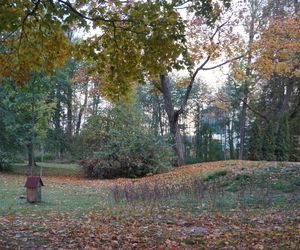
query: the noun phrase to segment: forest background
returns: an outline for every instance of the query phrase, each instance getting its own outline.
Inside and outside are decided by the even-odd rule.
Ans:
[[[0,8],[1,17],[0,34],[0,169],[6,169],[11,162],[28,161],[32,173],[37,162],[55,161],[59,162],[80,161],[89,177],[111,178],[120,176],[137,177],[164,171],[170,167],[191,163],[232,159],[300,161],[300,134],[299,63],[300,41],[299,4],[297,0],[197,1],[40,1],[16,1],[4,0]],[[217,91],[212,91],[212,82],[204,82],[199,75],[223,67],[224,83]]]

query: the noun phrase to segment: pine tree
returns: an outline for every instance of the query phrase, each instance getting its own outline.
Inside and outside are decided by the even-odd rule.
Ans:
[[[262,158],[262,148],[261,137],[261,133],[260,129],[258,125],[258,121],[256,120],[252,125],[250,130],[249,147],[249,159],[252,160],[261,160]]]
[[[269,121],[264,131],[262,138],[263,138],[262,143],[262,158],[265,160],[270,161],[275,160],[275,136],[274,132],[273,123]]]
[[[280,119],[280,120],[278,129],[276,137],[275,153],[277,161],[287,161],[289,160],[290,152],[290,137],[288,119],[287,114]]]

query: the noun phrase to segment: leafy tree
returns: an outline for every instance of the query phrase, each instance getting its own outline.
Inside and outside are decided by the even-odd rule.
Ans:
[[[12,93],[11,86],[7,81],[6,83],[0,86],[0,171],[8,168],[10,163],[12,159],[12,155],[16,154],[21,147],[20,142],[18,139],[18,135],[16,126],[16,119],[17,119],[16,115],[13,111],[11,100],[15,97]]]
[[[75,1],[71,2],[62,0],[54,1],[19,1],[5,0],[0,6],[1,20],[0,31],[1,29],[0,77],[11,77],[21,84],[25,84],[31,76],[31,70],[39,71],[44,68],[49,72],[64,64],[68,57],[70,50],[77,53],[78,46],[70,46],[66,32],[71,31],[75,27],[89,29],[90,25],[101,30],[103,35],[85,40],[78,56],[90,54],[101,64],[97,66],[99,72],[106,72],[106,80],[110,79],[111,86],[107,85],[111,98],[118,92],[126,92],[129,87],[127,83],[141,75],[136,66],[143,62],[144,67],[156,72],[165,72],[170,65],[176,61],[183,47],[178,41],[183,41],[184,23],[175,10],[183,6],[188,8],[197,15],[207,17],[208,23],[212,23],[217,19],[219,7],[214,4],[209,0],[185,1],[178,0],[168,1],[133,1],[127,2],[116,0],[108,2],[98,1],[92,3],[87,1]],[[115,90],[117,86],[123,87],[120,91]],[[226,6],[230,0],[223,0]],[[158,47],[155,52],[150,49],[154,47]],[[158,55],[162,60],[157,64]],[[95,49],[102,52],[96,55]],[[157,39],[161,39],[161,43],[157,43]],[[120,68],[120,64],[128,66]],[[110,58],[109,54],[114,56]]]
[[[17,128],[15,127],[17,118],[16,115],[13,111],[13,106],[11,102],[15,97],[15,93],[12,85],[8,81],[4,83],[6,84],[0,85],[0,142],[1,140],[0,147],[1,152],[9,152],[13,153],[19,148],[18,139]]]
[[[1,95],[3,94],[2,104],[6,114],[6,118],[2,120],[4,123],[3,131],[9,135],[9,140],[3,140],[11,143],[4,150],[9,153],[15,146],[17,150],[26,147],[28,156],[28,165],[33,169],[35,165],[34,157],[35,147],[37,142],[43,144],[46,138],[46,134],[49,127],[50,114],[52,113],[54,107],[52,102],[48,99],[50,92],[51,85],[48,77],[46,77],[41,73],[34,73],[33,80],[25,85],[24,88],[17,88],[14,82],[10,81],[6,81],[1,88]]]
[[[63,65],[70,47],[63,30],[68,30],[75,25],[85,28],[89,27],[87,21],[91,22],[92,26],[101,30],[101,34],[89,37],[71,48],[77,58],[86,58],[92,62],[90,72],[101,75],[101,89],[111,100],[118,101],[128,99],[137,82],[150,81],[163,95],[165,108],[168,118],[170,128],[178,158],[178,165],[183,163],[180,132],[178,126],[178,120],[185,108],[196,77],[200,70],[211,69],[205,65],[211,60],[215,60],[224,46],[215,46],[218,33],[224,28],[225,24],[216,25],[216,32],[213,28],[209,29],[208,42],[201,50],[206,52],[203,61],[191,60],[186,41],[186,24],[180,15],[177,9],[182,7],[186,8],[197,17],[205,19],[206,27],[213,27],[214,22],[219,18],[221,10],[229,6],[229,0],[214,2],[208,0],[186,1],[177,0],[169,1],[145,1],[127,2],[115,0],[107,4],[100,1],[96,4],[87,2],[76,1],[72,4],[68,1],[45,2],[41,1],[21,3],[17,1],[14,5],[8,0],[1,7],[1,13],[6,13],[3,17],[4,21],[1,28],[3,52],[0,59],[3,59],[3,71],[0,71],[0,76],[12,77],[22,83],[29,78],[31,69],[38,70],[42,65],[50,72],[57,66]],[[179,109],[175,110],[169,90],[169,84],[168,73],[173,69],[181,69],[185,67],[190,69],[190,77]],[[27,39],[23,39],[24,34],[28,34]],[[40,45],[33,48],[32,44]],[[46,31],[35,34],[40,30]],[[27,67],[18,67],[23,64]],[[13,46],[7,46],[13,42]],[[227,39],[225,44],[229,44]],[[11,71],[14,67],[15,71]]]
[[[242,23],[244,27],[244,31],[246,34],[246,39],[243,44],[245,53],[246,54],[243,62],[239,64],[233,61],[235,69],[234,76],[235,84],[240,83],[239,92],[236,96],[240,95],[240,102],[241,104],[239,118],[239,136],[240,140],[239,145],[239,155],[238,157],[241,161],[245,156],[245,147],[246,143],[245,142],[247,137],[246,133],[247,127],[246,125],[247,121],[247,114],[249,106],[249,101],[252,90],[254,85],[256,81],[253,72],[252,65],[254,57],[253,49],[253,45],[255,36],[259,31],[261,27],[261,19],[263,8],[262,1],[255,1],[249,0],[244,2],[242,5],[244,9],[242,12],[244,16]]]
[[[265,79],[269,79],[274,74],[279,76],[300,77],[299,61],[298,63],[299,58],[298,53],[300,48],[299,39],[299,29],[300,21],[299,14],[297,11],[297,4],[292,12],[288,11],[284,11],[281,15],[276,15],[276,17],[271,19],[269,24],[262,32],[261,37],[254,45],[256,52],[259,56],[257,60],[254,64],[255,67]]]
[[[31,0],[19,1],[6,0],[1,2],[0,11],[1,15],[0,34],[0,78],[7,77],[14,79],[20,85],[24,85],[32,80],[32,71],[39,72],[46,70],[50,73],[55,67],[63,65],[68,57],[69,42],[63,31],[63,27],[61,19],[67,19],[67,13],[61,5],[59,9],[58,4],[51,1],[29,1]],[[71,21],[67,22],[70,26]]]

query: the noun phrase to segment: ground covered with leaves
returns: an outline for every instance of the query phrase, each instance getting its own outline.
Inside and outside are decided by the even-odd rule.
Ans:
[[[95,180],[87,180],[77,177],[44,177],[43,202],[40,204],[27,204],[24,198],[24,176],[5,174],[0,175],[0,249],[275,249],[297,249],[300,244],[300,164],[235,161],[229,161],[192,165],[178,168],[168,173],[137,179]]]

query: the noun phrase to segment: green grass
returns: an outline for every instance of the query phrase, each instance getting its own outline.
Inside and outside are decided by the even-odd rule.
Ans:
[[[0,206],[0,216],[4,214],[13,214],[17,213],[26,214],[39,214],[71,212],[75,214],[81,214],[96,207],[96,206],[100,209],[111,204],[110,200],[107,194],[107,190],[104,188],[99,191],[92,187],[86,187],[81,185],[77,185],[73,183],[67,183],[67,182],[58,184],[56,183],[47,182],[47,178],[43,179],[45,185],[42,189],[42,203],[31,204],[26,202],[26,191],[24,185],[25,181],[25,177],[19,176],[0,175],[0,191],[1,189],[0,198],[1,201]]]
[[[82,168],[78,164],[72,163],[67,164],[55,163],[45,163],[37,162],[37,166],[35,168],[34,175],[40,175],[41,167],[42,169],[42,175],[45,176],[83,176],[83,172]],[[10,168],[11,172],[16,174],[25,175],[30,175],[30,167],[23,163],[14,163]]]
[[[163,207],[165,206],[192,212],[211,211],[229,211],[239,209],[248,209],[267,208],[270,206],[285,208],[290,206],[299,205],[299,167],[287,168],[280,166],[270,168],[264,167],[253,168],[237,172],[230,169],[219,169],[205,176],[199,177],[200,183],[192,184],[183,183],[181,191],[172,193],[173,186],[169,191],[162,185],[157,185],[156,190],[149,199],[136,199],[127,200],[123,198],[119,200],[113,200],[114,194],[111,188],[105,186],[90,185],[89,180],[74,181],[69,183],[67,179],[61,178],[60,181],[52,181],[51,177],[56,176],[73,177],[82,176],[82,169],[76,164],[37,163],[43,166],[44,186],[42,192],[42,198],[43,202],[38,204],[28,204],[24,198],[26,195],[24,185],[25,181],[25,177],[29,171],[27,166],[23,164],[15,164],[12,169],[13,174],[0,174],[0,215],[5,213],[12,214],[16,213],[33,214],[65,212],[71,212],[75,214],[81,214],[91,210],[112,210],[119,211],[126,210],[128,205],[152,209],[156,207]],[[130,193],[141,192],[141,196],[144,194],[149,194],[149,190],[145,189],[143,191],[143,186],[129,186],[126,192]],[[167,192],[172,192],[169,197],[164,196]],[[122,196],[122,191],[116,191]],[[200,188],[200,192],[195,192]]]
[[[15,163],[10,167],[10,171],[2,175],[0,174],[0,215],[4,213],[33,213],[66,212],[72,211],[79,213],[93,206],[93,204],[102,203],[104,199],[102,194],[96,197],[93,189],[74,185],[66,183],[57,185],[52,184],[48,185],[47,180],[43,178],[45,186],[42,191],[42,202],[38,204],[30,204],[26,202],[26,191],[24,187],[26,176],[30,175],[30,169],[25,163]],[[43,171],[42,173],[43,177],[53,177],[57,176],[66,177],[82,177],[83,173],[82,168],[77,164],[42,163],[37,163],[38,167],[35,167],[34,175],[40,175],[40,168],[42,167]]]

